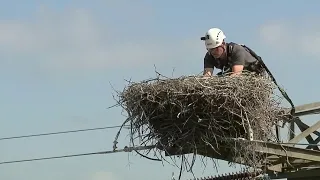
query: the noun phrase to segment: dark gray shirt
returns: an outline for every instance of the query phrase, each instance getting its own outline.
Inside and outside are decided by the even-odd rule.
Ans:
[[[227,69],[231,68],[235,65],[243,65],[245,70],[248,70],[249,65],[252,63],[258,61],[242,46],[234,43],[233,48],[234,49],[230,52],[229,53],[230,48],[228,47],[229,43],[227,43],[227,52],[228,56],[227,60],[216,59],[211,55],[207,52],[204,58],[204,68],[215,68],[223,70],[223,69]]]

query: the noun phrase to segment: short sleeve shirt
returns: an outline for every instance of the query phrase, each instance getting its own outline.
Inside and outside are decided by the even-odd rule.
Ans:
[[[221,70],[225,68],[231,68],[235,65],[243,65],[245,70],[251,63],[252,63],[258,60],[255,58],[242,46],[234,43],[232,52],[231,53],[228,58],[228,60],[222,60],[214,58],[209,52],[207,52],[204,58],[204,68],[214,68],[221,69]],[[227,52],[229,49],[230,48],[227,48]],[[228,43],[227,46],[229,45]]]

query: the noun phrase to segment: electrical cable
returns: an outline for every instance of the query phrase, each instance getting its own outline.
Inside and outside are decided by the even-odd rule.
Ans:
[[[302,145],[315,146],[320,146],[320,144],[316,144],[304,143],[287,143],[283,142],[285,143],[278,143],[276,144],[287,145]]]
[[[135,151],[151,149],[157,147],[154,145],[149,145],[151,146],[146,146],[128,147],[126,146],[125,148],[117,150],[105,151],[95,152],[78,154],[74,154],[58,156],[46,157],[40,158],[26,159],[22,160],[8,161],[0,162],[0,165],[4,164],[8,164],[25,162],[45,160],[56,159],[67,158],[71,157],[84,156],[92,155],[105,154],[115,153],[122,152],[130,152],[134,150]],[[303,144],[305,145],[312,145],[319,146],[318,144]],[[278,143],[281,144],[292,144],[290,143]],[[295,144],[298,145],[303,145],[299,143],[298,143]]]
[[[7,140],[23,138],[35,137],[42,136],[54,135],[61,134],[73,133],[77,132],[92,131],[107,129],[115,128],[119,128],[122,126],[120,125],[116,126],[112,126],[102,127],[94,128],[84,129],[72,130],[66,131],[54,132],[48,133],[36,134],[26,135],[18,136],[8,137],[0,138],[0,142],[2,140]]]
[[[130,152],[134,150],[136,151],[143,150],[151,149],[156,147],[155,145],[151,145],[149,146],[143,146],[131,147],[127,147],[127,146],[122,149],[117,150],[105,151],[96,152],[86,153],[78,154],[74,154],[59,156],[46,157],[40,158],[26,159],[22,160],[8,161],[0,162],[0,165],[5,164],[19,163],[24,162],[38,161],[43,160],[57,159],[73,157],[82,156],[95,155],[102,154],[106,154],[122,152]]]

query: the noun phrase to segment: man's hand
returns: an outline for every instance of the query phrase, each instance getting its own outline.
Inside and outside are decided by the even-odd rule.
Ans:
[[[244,68],[244,66],[242,65],[234,65],[232,68],[232,72],[235,73],[241,73],[241,72]]]
[[[205,68],[203,74],[203,76],[210,76],[208,77],[212,76],[213,70],[213,68]]]
[[[229,76],[235,76],[240,75],[242,71],[244,68],[244,66],[242,65],[234,65],[232,68],[232,74]]]

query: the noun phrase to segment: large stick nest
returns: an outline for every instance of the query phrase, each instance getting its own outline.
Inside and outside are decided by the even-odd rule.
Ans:
[[[229,76],[204,78],[197,76],[185,76],[178,78],[170,78],[160,77],[150,80],[137,83],[131,83],[124,90],[118,94],[119,99],[118,102],[128,114],[127,123],[130,123],[131,129],[130,134],[133,140],[138,138],[140,141],[140,145],[155,144],[161,145],[161,150],[166,150],[170,147],[179,147],[192,153],[201,154],[206,156],[209,152],[208,147],[213,151],[225,157],[223,153],[231,156],[233,162],[239,157],[247,164],[251,166],[255,166],[259,163],[263,163],[261,157],[257,158],[252,146],[242,143],[235,144],[226,140],[234,138],[249,138],[249,129],[252,128],[254,140],[269,141],[275,141],[274,134],[272,128],[278,121],[283,120],[284,112],[279,106],[281,98],[276,98],[273,92],[276,87],[274,83],[268,78],[246,74],[233,77]],[[227,152],[223,152],[222,147],[228,148]]]

